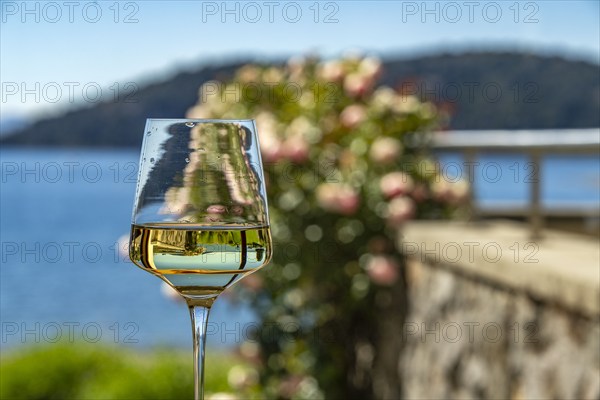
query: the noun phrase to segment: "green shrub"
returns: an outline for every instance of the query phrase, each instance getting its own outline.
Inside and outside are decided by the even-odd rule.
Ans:
[[[429,132],[437,126],[440,116],[434,106],[388,87],[376,87],[383,66],[376,58],[351,56],[340,60],[321,61],[315,58],[291,59],[285,66],[247,65],[237,70],[232,80],[225,82],[206,82],[200,90],[200,102],[188,111],[189,118],[252,118],[256,120],[267,185],[271,226],[275,245],[272,263],[267,268],[242,280],[240,293],[255,309],[263,321],[255,337],[259,345],[260,385],[256,388],[269,398],[365,398],[372,395],[370,373],[380,322],[387,318],[386,304],[390,304],[403,282],[402,259],[395,247],[399,230],[407,220],[415,218],[449,218],[467,197],[469,188],[465,182],[445,180],[428,151]]]
[[[12,350],[2,357],[0,365],[0,399],[11,399],[138,399],[188,399],[193,397],[193,365],[191,352],[177,350],[161,349],[150,351],[143,351],[99,345],[59,345],[29,347]],[[212,351],[207,356],[206,385],[207,393],[232,391],[227,382],[228,371],[236,362],[233,356]]]

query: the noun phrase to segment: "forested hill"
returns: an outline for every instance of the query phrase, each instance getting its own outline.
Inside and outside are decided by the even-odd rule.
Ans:
[[[553,57],[516,53],[485,53],[430,56],[412,59],[386,59],[381,82],[408,93],[413,93],[430,100],[449,111],[452,116],[449,124],[451,129],[528,129],[600,127],[600,75],[598,65]],[[175,118],[184,117],[186,110],[198,101],[198,89],[202,83],[212,79],[227,79],[242,63],[205,67],[195,72],[181,73],[169,80],[144,86],[136,93],[131,103],[121,102],[104,103],[66,113],[62,116],[40,120],[19,132],[4,138],[2,144],[57,146],[138,146],[146,118]]]

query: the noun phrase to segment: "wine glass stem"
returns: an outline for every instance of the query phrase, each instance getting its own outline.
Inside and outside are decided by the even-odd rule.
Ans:
[[[197,305],[193,305],[189,307],[192,322],[193,334],[194,360],[194,375],[195,389],[194,396],[195,400],[203,400],[204,396],[204,364],[205,352],[206,332],[209,312],[211,308]]]

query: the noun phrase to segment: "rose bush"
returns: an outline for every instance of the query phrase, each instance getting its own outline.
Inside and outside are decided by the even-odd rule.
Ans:
[[[275,250],[272,265],[242,281],[237,294],[250,302],[260,316],[262,324],[251,339],[259,344],[251,358],[258,361],[259,383],[245,388],[270,398],[365,398],[371,395],[370,380],[366,372],[374,359],[372,343],[377,340],[377,321],[388,290],[402,277],[402,260],[394,246],[399,230],[411,218],[450,218],[468,195],[468,185],[444,180],[427,151],[428,132],[435,127],[439,117],[433,105],[377,85],[383,66],[377,58],[347,57],[339,60],[321,61],[315,58],[292,59],[284,66],[245,65],[227,82],[207,82],[200,89],[200,102],[189,110],[188,118],[254,118],[257,124],[266,177]]]

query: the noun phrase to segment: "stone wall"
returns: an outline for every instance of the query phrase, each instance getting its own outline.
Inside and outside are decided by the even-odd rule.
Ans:
[[[416,223],[407,227],[400,245],[403,252],[409,256],[404,267],[404,283],[406,309],[401,318],[396,317],[384,322],[384,333],[378,347],[374,376],[374,390],[377,398],[434,399],[458,398],[521,399],[600,399],[600,252],[595,240],[568,234],[548,232],[542,241],[529,242],[526,228],[512,223],[497,222],[480,225],[469,225],[457,223]]]

